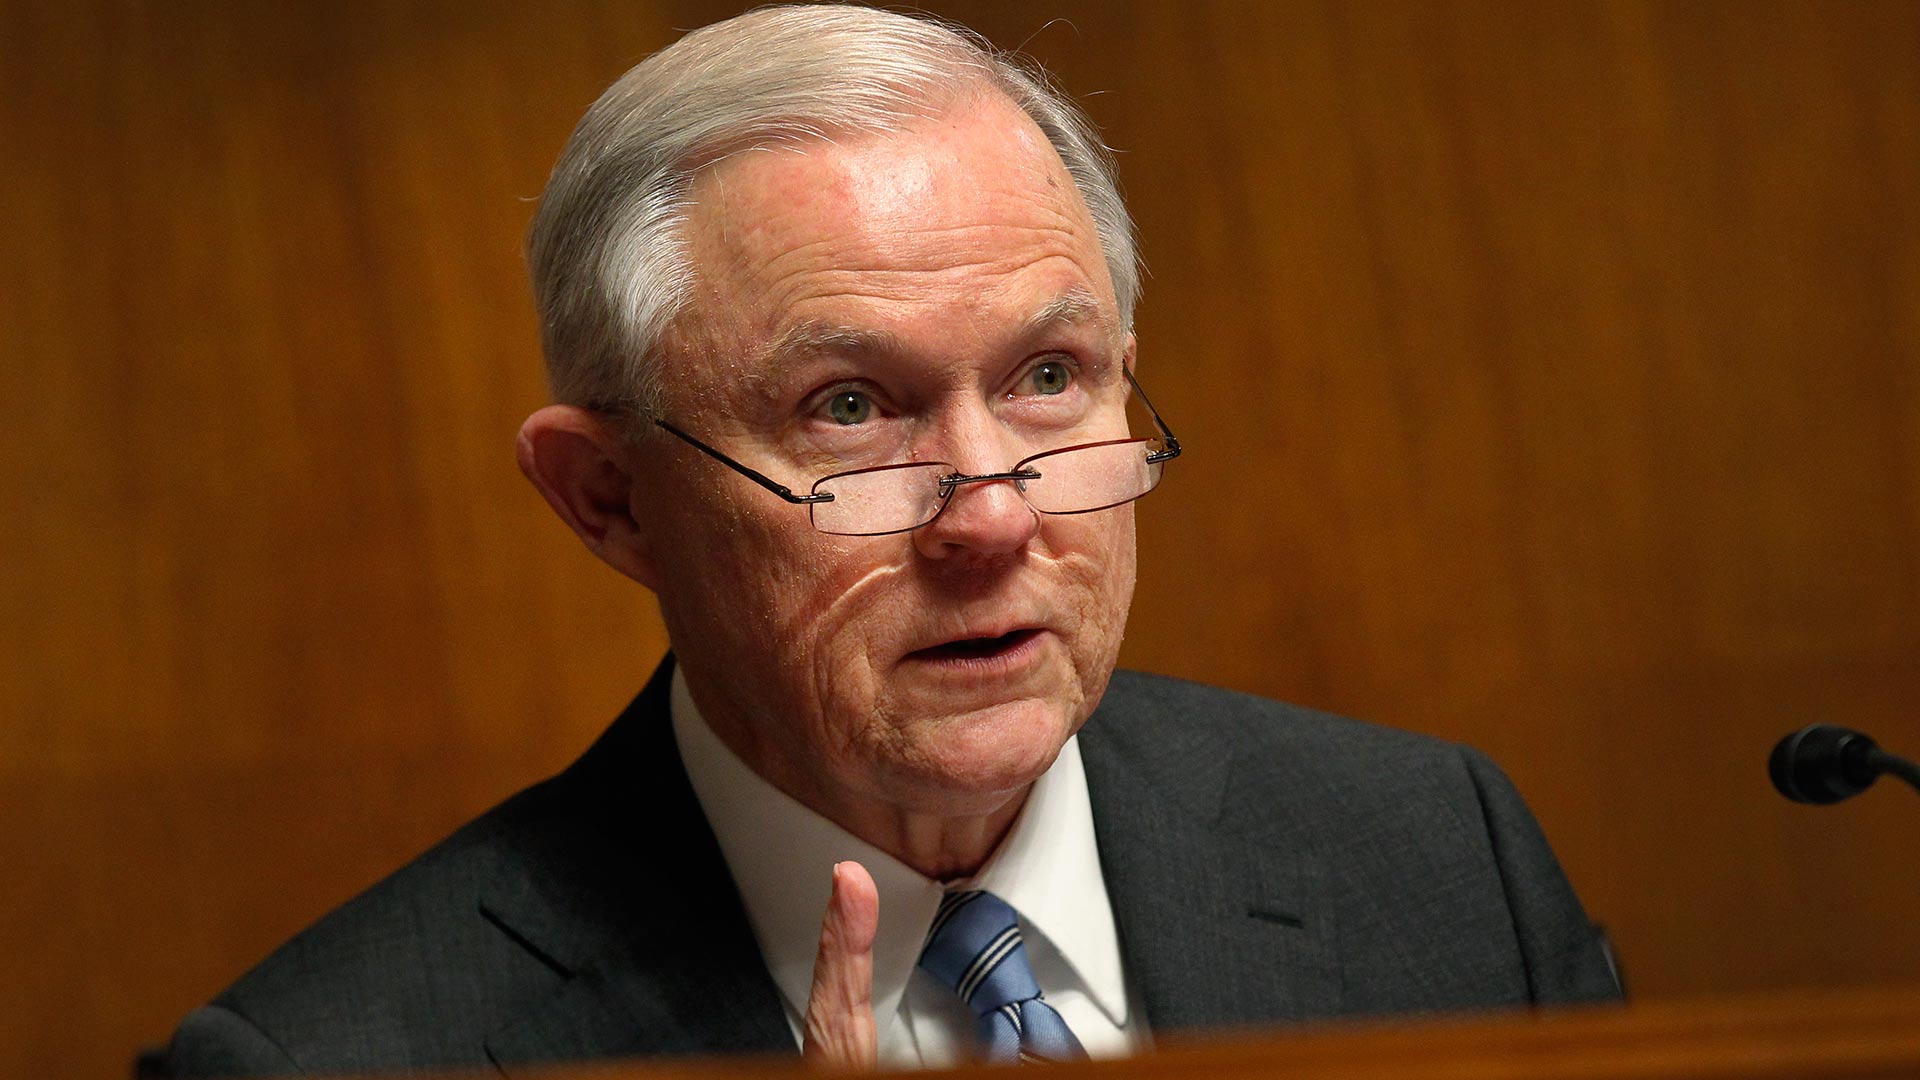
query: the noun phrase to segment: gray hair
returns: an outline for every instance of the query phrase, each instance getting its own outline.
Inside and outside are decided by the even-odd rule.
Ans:
[[[692,182],[702,168],[740,149],[828,138],[833,133],[890,133],[984,88],[1003,94],[1033,119],[1058,153],[1093,218],[1115,289],[1122,326],[1130,326],[1141,282],[1132,224],[1117,186],[1112,158],[1085,114],[1037,69],[1030,69],[967,29],[925,18],[857,6],[766,7],[693,32],[629,70],[592,105],[573,132],[553,170],[530,230],[528,252],[551,388],[557,402],[585,405],[631,404],[655,413],[661,404],[656,361],[661,336],[686,303],[693,277],[683,233]]]

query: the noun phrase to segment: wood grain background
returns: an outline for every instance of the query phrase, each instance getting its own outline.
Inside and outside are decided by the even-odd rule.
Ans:
[[[1901,981],[1920,963],[1914,798],[1888,789],[1826,811],[1789,806],[1768,790],[1761,761],[1775,736],[1814,719],[1855,724],[1920,753],[1920,7],[1910,3],[954,3],[929,4],[1045,61],[1085,103],[1115,144],[1151,271],[1139,326],[1148,385],[1191,450],[1141,512],[1142,576],[1124,662],[1473,742],[1509,767],[1644,997]],[[107,1076],[281,939],[507,792],[563,766],[627,700],[665,647],[652,602],[582,552],[512,467],[511,433],[544,398],[519,240],[552,159],[584,106],[631,62],[734,7],[699,3],[21,3],[0,1],[0,676],[0,1074]]]

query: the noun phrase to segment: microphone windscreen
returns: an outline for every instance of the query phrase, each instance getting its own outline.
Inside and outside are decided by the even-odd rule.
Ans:
[[[1814,804],[1830,804],[1856,795],[1871,785],[1880,771],[1868,760],[1876,745],[1871,738],[1861,733],[1832,725],[1815,724],[1783,737],[1775,746],[1769,758],[1769,774],[1777,790],[1791,801]]]

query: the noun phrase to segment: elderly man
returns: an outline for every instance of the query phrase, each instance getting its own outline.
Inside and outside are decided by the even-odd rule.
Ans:
[[[829,1063],[909,1065],[1126,1054],[1158,1032],[1326,1016],[1608,998],[1618,991],[1592,930],[1533,822],[1495,767],[1468,750],[1191,685],[1113,671],[1135,577],[1133,509],[1180,447],[1140,390],[1130,323],[1138,286],[1130,227],[1099,142],[1069,102],[971,38],[933,22],[863,8],[766,9],[694,33],[629,72],[593,106],[566,147],[541,204],[529,247],[557,401],[523,425],[518,460],[556,512],[600,559],[657,594],[674,649],[646,690],[575,767],[507,802],[290,943],[180,1028],[172,1059],[183,1074],[416,1068],[612,1056],[800,1049]]]

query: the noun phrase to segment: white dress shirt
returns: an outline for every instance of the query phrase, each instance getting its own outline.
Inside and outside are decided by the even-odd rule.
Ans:
[[[1031,966],[1042,991],[1093,1057],[1117,1057],[1145,1048],[1148,1039],[1140,1009],[1130,994],[1094,838],[1094,827],[1077,737],[1068,740],[1051,769],[1035,783],[1013,827],[976,877],[962,882],[935,882],[863,841],[766,782],[743,763],[705,724],[677,669],[673,678],[671,710],[676,740],[689,778],[722,850],[764,958],[783,999],[798,1045],[835,862],[857,860],[870,872],[878,889],[880,920],[874,948],[873,1004],[882,1067],[941,1067],[968,1061],[974,1044],[974,1014],[958,996],[916,966],[923,942],[942,895],[950,888],[986,888],[1018,910]]]

